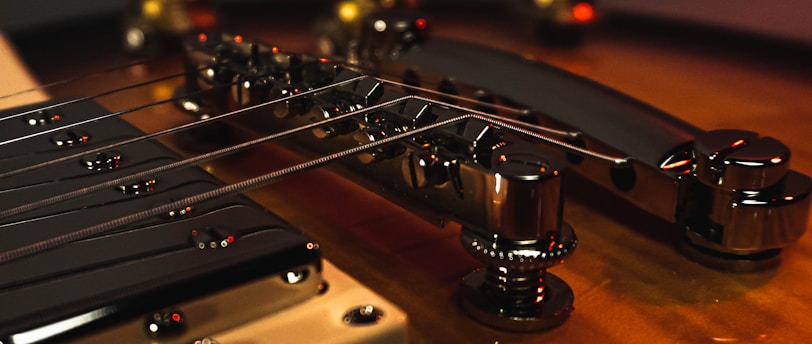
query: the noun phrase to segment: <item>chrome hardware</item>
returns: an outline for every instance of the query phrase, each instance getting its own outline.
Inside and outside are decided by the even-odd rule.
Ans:
[[[191,230],[190,239],[193,245],[199,249],[211,249],[226,248],[230,246],[235,242],[237,238],[235,235],[218,228],[205,228],[200,230],[196,229]]]
[[[156,182],[156,179],[146,179],[148,180],[143,180],[124,185],[119,185],[118,190],[126,194],[137,195],[147,192],[152,191]]]
[[[323,101],[313,105],[310,109],[308,114],[313,122],[323,121],[323,120],[337,117],[343,114],[349,113],[360,109],[355,105],[345,101],[338,100],[334,102]],[[338,135],[342,135],[350,133],[358,129],[357,124],[350,121],[344,121],[337,124],[332,124],[319,127],[312,130],[313,135],[320,139],[324,139]]]
[[[81,144],[87,143],[91,138],[91,136],[85,132],[73,130],[69,130],[62,133],[55,135],[51,137],[51,142],[57,146],[62,147],[68,147]]]
[[[283,281],[288,284],[296,284],[300,283],[304,281],[308,278],[309,274],[309,270],[305,269],[294,269],[296,270],[291,270],[284,273],[280,275]]]
[[[445,160],[438,155],[435,147],[434,152],[428,151],[410,152],[402,161],[402,169],[404,179],[409,186],[414,189],[441,185],[448,180],[449,171],[448,170],[451,166],[452,162]]]
[[[759,136],[753,132],[737,130],[720,130],[709,132],[697,138],[693,148],[696,158],[694,197],[686,213],[687,235],[688,245],[682,245],[688,255],[709,265],[736,270],[771,266],[777,263],[777,254],[780,249],[798,240],[804,232],[810,204],[809,194],[812,189],[812,179],[789,169],[790,153],[787,147],[773,138]],[[728,263],[722,258],[728,256],[742,256],[737,260]]]
[[[496,85],[488,90],[470,86],[467,80],[419,75],[413,65],[439,67],[440,71],[459,71],[454,61],[436,60],[429,54],[425,62],[405,51],[397,60],[379,59],[372,68],[389,75],[405,75],[411,78],[400,83],[365,76],[349,67],[327,61],[277,52],[259,56],[255,52],[271,50],[251,44],[253,70],[218,55],[225,51],[249,53],[245,47],[218,49],[202,46],[187,47],[191,67],[210,66],[247,72],[241,79],[270,78],[276,90],[296,88],[299,92],[271,91],[276,103],[247,120],[255,130],[265,126],[275,132],[312,128],[313,136],[293,139],[297,151],[320,159],[369,145],[356,160],[346,160],[340,169],[370,189],[441,226],[451,220],[462,224],[462,244],[486,267],[464,279],[461,291],[464,307],[477,319],[499,328],[525,331],[549,328],[562,323],[572,309],[572,290],[562,281],[545,271],[575,249],[577,240],[572,229],[563,220],[561,182],[565,169],[582,175],[646,211],[687,228],[688,256],[713,266],[731,268],[723,262],[750,269],[772,260],[778,249],[796,240],[805,230],[811,184],[808,177],[787,170],[789,154],[780,142],[770,139],[725,156],[716,153],[717,141],[729,141],[725,132],[706,133],[661,112],[557,70],[520,61],[512,65],[514,79],[493,81],[492,71],[470,70],[467,75],[488,75],[477,84]],[[535,100],[541,90],[516,90],[514,85],[536,85],[548,79],[547,87],[562,88]],[[473,108],[495,110],[503,119],[492,121],[464,116],[482,113]],[[200,100],[210,105],[240,103],[225,100],[224,93]],[[523,110],[493,103],[501,96],[518,97],[505,103],[526,106]],[[749,165],[763,153],[771,156],[756,171]],[[464,117],[457,123],[423,132],[422,128]],[[769,216],[755,227],[748,218]],[[409,85],[435,85],[440,92]],[[774,195],[781,195],[774,201],[755,205]],[[484,53],[486,57],[505,59],[503,55]],[[394,137],[409,137],[396,143],[388,140]],[[227,45],[250,44],[223,41]],[[240,110],[223,107],[222,112]],[[535,124],[522,126],[517,120]],[[207,79],[193,74],[191,79]]]
[[[473,317],[486,324],[502,329],[516,331],[536,331],[558,326],[566,320],[573,309],[573,292],[566,283],[546,271],[550,267],[559,263],[572,252],[577,244],[577,239],[571,227],[562,221],[563,201],[561,183],[565,163],[562,155],[519,150],[509,151],[505,148],[500,156],[494,157],[492,165],[493,173],[484,183],[485,201],[489,200],[487,210],[488,230],[464,227],[461,236],[463,247],[478,260],[485,264],[484,268],[470,274],[463,280],[461,292],[463,306]]]
[[[274,104],[272,112],[277,118],[285,118],[301,114],[305,112],[307,107],[303,98],[296,98],[295,99],[287,100]],[[270,89],[269,94],[269,99],[274,100],[288,98],[300,93],[300,87],[293,85],[283,85],[279,86],[276,86]]]
[[[404,75],[403,82],[413,84],[420,79],[420,85],[471,98],[477,97],[478,85],[487,85],[491,93],[507,97],[515,104],[533,110],[532,114],[509,115],[519,119],[577,133],[578,146],[593,152],[629,157],[627,163],[609,163],[586,156],[572,159],[568,169],[588,179],[641,209],[680,226],[687,227],[686,238],[689,257],[718,268],[739,270],[774,265],[777,251],[797,240],[806,230],[812,184],[808,176],[788,170],[789,150],[777,140],[770,138],[757,139],[755,133],[742,131],[716,131],[708,133],[652,107],[593,82],[542,63],[533,62],[492,49],[469,43],[434,38],[421,46],[387,60],[380,60],[365,66],[385,75]],[[751,145],[715,151],[740,140],[755,140]],[[499,64],[498,71],[482,67]]]
[[[59,114],[53,114],[46,110],[39,110],[32,115],[25,118],[26,123],[27,123],[31,126],[43,126],[52,124],[61,120],[62,116]]]
[[[357,157],[363,163],[367,164],[392,158],[402,153],[403,149],[397,146],[393,146],[385,146],[358,154]],[[388,134],[402,132],[399,130],[386,130],[380,127],[374,126],[370,126],[359,129],[352,137],[360,144],[366,144],[374,142],[387,137]]]
[[[145,320],[144,327],[149,337],[155,338],[160,337],[165,337],[175,335],[184,329],[185,321],[184,323],[185,318],[182,312],[177,310],[160,310],[162,311],[155,312]]]
[[[193,344],[217,344],[219,343],[215,340],[211,338],[207,337],[200,339],[194,341]]]
[[[384,312],[378,308],[372,305],[364,305],[362,306],[358,306],[351,309],[346,312],[343,318],[344,323],[350,326],[373,325],[379,323],[384,316]]]
[[[85,167],[90,170],[103,171],[108,170],[112,170],[118,168],[121,162],[121,155],[117,152],[101,152],[94,155],[88,156],[82,159],[81,164]]]

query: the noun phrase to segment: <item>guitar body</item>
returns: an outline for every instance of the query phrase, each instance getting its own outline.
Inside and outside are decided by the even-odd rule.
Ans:
[[[568,174],[564,182],[563,219],[577,231],[579,246],[575,253],[549,271],[568,283],[575,296],[574,311],[563,325],[541,332],[501,331],[471,318],[459,305],[460,278],[483,265],[460,245],[461,224],[435,225],[329,169],[314,169],[247,193],[247,202],[269,210],[319,244],[324,258],[404,311],[409,320],[408,337],[411,342],[478,342],[489,343],[584,342],[642,343],[663,342],[803,342],[812,335],[806,324],[812,313],[812,292],[807,286],[812,279],[812,242],[808,235],[782,250],[778,267],[749,273],[726,272],[700,265],[682,255],[676,247],[685,233],[682,227],[646,211],[578,174]],[[782,60],[747,59],[697,43],[681,43],[681,49],[654,45],[644,36],[630,38],[612,31],[599,36],[578,51],[551,51],[529,43],[527,38],[511,33],[498,18],[474,17],[479,26],[470,29],[470,18],[450,15],[436,22],[434,34],[459,39],[477,37],[478,43],[540,59],[614,88],[674,115],[691,131],[741,127],[781,139],[792,151],[792,169],[804,174],[812,174],[812,151],[807,143],[812,109],[805,100],[812,84],[808,71],[787,69]],[[203,165],[203,169],[227,184],[303,161],[301,155],[276,145],[264,145]],[[54,97],[77,97],[160,77],[183,69],[183,58],[178,55],[47,90]],[[308,51],[316,39],[306,34],[307,26],[296,20],[309,17],[293,12],[290,21],[266,22],[258,12],[230,28],[293,51]],[[80,52],[66,52],[71,69],[37,56],[28,59],[35,75],[44,81],[90,72],[98,68],[96,61],[114,61],[122,56],[103,52],[94,57]],[[169,96],[184,80],[173,79],[94,100],[109,110],[118,111]],[[170,104],[121,116],[131,126],[148,133],[198,120]],[[172,135],[159,141],[182,158],[229,143],[230,139],[254,135],[232,124],[221,141],[206,135]],[[256,333],[263,333],[261,322],[245,325],[252,341],[274,341]],[[223,334],[222,344],[240,336],[236,330]],[[23,56],[39,49],[23,44]],[[117,44],[102,40],[96,43],[111,49]],[[267,319],[274,324],[291,320]]]

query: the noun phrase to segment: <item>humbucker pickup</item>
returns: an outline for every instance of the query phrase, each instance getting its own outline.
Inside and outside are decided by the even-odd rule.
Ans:
[[[54,163],[37,170],[0,179],[0,207],[4,212],[0,227],[0,247],[4,260],[0,265],[0,300],[4,310],[0,316],[0,343],[30,343],[44,341],[76,340],[91,333],[99,338],[119,338],[135,334],[133,338],[191,341],[256,319],[273,311],[305,301],[322,290],[320,253],[317,245],[284,221],[241,195],[182,207],[144,220],[85,237],[74,235],[100,223],[109,223],[133,213],[220,187],[222,183],[198,167],[191,167],[108,188],[63,202],[26,209],[21,207],[43,199],[94,186],[105,181],[180,160],[179,156],[154,141],[143,141],[136,144],[114,148],[120,161],[110,168],[89,167],[87,161],[108,160],[97,153]],[[84,145],[58,146],[43,134],[0,147],[3,174],[100,147],[144,134],[121,119],[112,117],[75,129],[65,127],[53,135],[69,130],[84,130],[93,138]],[[53,107],[65,100],[2,111],[3,124],[2,141],[8,142],[31,126],[19,115],[47,107],[62,114],[60,125],[96,118],[110,112],[90,101]],[[255,295],[222,305],[229,317],[212,316],[216,309],[202,301],[228,290]],[[36,253],[6,257],[9,252],[26,252],[27,248]],[[115,333],[116,326],[126,329]],[[301,276],[290,280],[289,275]]]

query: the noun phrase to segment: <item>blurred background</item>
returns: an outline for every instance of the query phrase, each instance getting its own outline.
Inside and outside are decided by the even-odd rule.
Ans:
[[[812,10],[812,2],[804,0],[757,0],[741,1],[719,0],[598,0],[596,6],[608,21],[637,19],[688,25],[705,28],[726,30],[747,35],[755,35],[812,45],[812,24],[807,19]],[[2,0],[0,4],[0,28],[9,35],[94,17],[120,16],[127,6],[128,0],[36,0],[20,1]],[[317,10],[329,7],[330,1],[320,0],[213,0],[210,2],[222,8],[251,6],[264,7],[297,7]],[[455,8],[465,11],[480,7],[503,7],[511,1],[499,0],[423,0],[421,5],[427,8]],[[536,3],[551,2],[541,0]]]
[[[238,32],[295,52],[325,54],[323,38],[327,37],[334,49],[350,42],[340,36],[355,29],[363,15],[384,7],[419,9],[428,19],[429,36],[469,41],[547,63],[602,83],[680,117],[689,118],[698,126],[709,129],[722,126],[737,127],[743,118],[750,123],[770,122],[773,115],[812,113],[804,104],[812,83],[812,23],[804,19],[812,10],[812,2],[801,0],[484,0],[74,0],[70,1],[42,0],[16,1],[0,0],[0,27],[39,83],[46,83],[73,77],[82,73],[128,63],[134,58],[125,51],[158,51],[178,47],[176,31],[198,27]],[[151,36],[160,38],[156,48],[148,42]],[[172,9],[178,7],[186,9],[178,17]],[[785,131],[791,128],[778,127],[774,131]]]

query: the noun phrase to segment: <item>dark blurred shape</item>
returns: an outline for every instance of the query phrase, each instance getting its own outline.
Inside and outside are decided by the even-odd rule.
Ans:
[[[596,22],[598,15],[594,0],[509,0],[508,3],[513,16],[532,30],[543,43],[566,44],[579,44],[583,39],[586,29]]]
[[[424,31],[427,27],[428,23],[425,18],[415,14],[400,15],[399,12],[415,10],[419,5],[419,0],[349,0],[336,2],[333,10],[329,16],[318,21],[314,30],[318,38],[317,52],[323,56],[337,56],[355,58],[359,49],[358,43],[367,39],[361,39],[362,35],[373,34],[370,38],[378,42],[388,40],[390,45],[395,43],[393,33],[400,32],[405,44],[408,43],[411,30]],[[414,18],[405,27],[403,24],[406,17]],[[383,20],[383,26],[374,27],[375,21],[379,22]],[[386,25],[387,21],[391,24],[400,23],[396,25]]]
[[[189,33],[196,31],[209,31],[216,28],[220,20],[218,13],[209,1],[205,0],[131,0],[126,8],[123,23],[123,47],[128,52],[153,54],[174,45]]]

